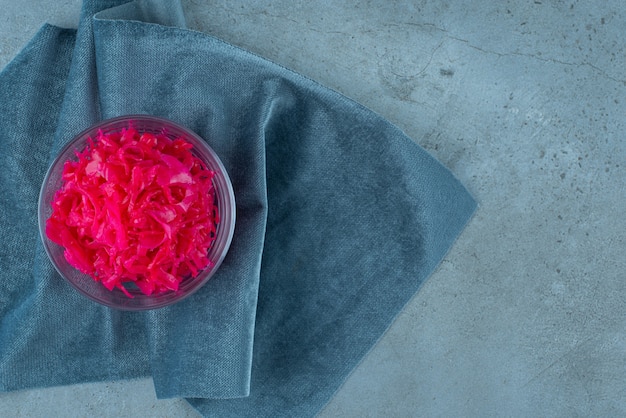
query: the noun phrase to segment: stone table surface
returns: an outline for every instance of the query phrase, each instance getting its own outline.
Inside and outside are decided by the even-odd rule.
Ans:
[[[622,1],[537,0],[524,2],[462,1],[301,1],[187,0],[183,2],[190,27],[211,34],[292,69],[343,93],[386,117],[453,171],[480,203],[479,210],[444,261],[321,413],[322,417],[539,416],[626,416],[626,128],[626,54],[624,35],[626,4]],[[29,390],[0,394],[0,416],[196,417],[196,412],[183,400],[157,400],[150,379]],[[0,0],[0,69],[6,65],[45,22],[71,27],[77,24],[80,0]]]

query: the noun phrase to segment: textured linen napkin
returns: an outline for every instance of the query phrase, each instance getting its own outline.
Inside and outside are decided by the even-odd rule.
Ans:
[[[315,416],[442,259],[474,211],[477,204],[451,173],[390,123],[364,107],[304,77],[205,34],[184,29],[184,15],[178,1],[85,1],[78,31],[46,25],[0,75],[0,371],[0,391],[152,375],[158,398],[185,397],[201,414],[221,416]],[[231,177],[237,201],[237,225],[231,249],[215,277],[195,294],[174,306],[144,313],[115,311],[98,305],[78,294],[55,272],[40,244],[37,225],[37,198],[44,174],[56,152],[79,131],[100,120],[130,113],[141,113],[169,118],[197,132],[217,151]]]

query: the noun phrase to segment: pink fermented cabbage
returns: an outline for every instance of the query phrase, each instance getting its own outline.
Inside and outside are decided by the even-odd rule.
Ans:
[[[123,283],[133,282],[146,296],[176,290],[185,277],[196,277],[200,271],[211,265],[208,252],[215,238],[219,216],[213,180],[214,173],[197,157],[191,152],[193,146],[182,138],[171,139],[162,134],[141,133],[131,128],[114,133],[99,133],[95,140],[90,139],[85,149],[76,153],[77,160],[65,162],[62,175],[63,185],[51,202],[53,211],[46,224],[46,233],[49,239],[64,247],[65,258],[71,265],[100,282],[109,290],[118,288],[131,297]]]

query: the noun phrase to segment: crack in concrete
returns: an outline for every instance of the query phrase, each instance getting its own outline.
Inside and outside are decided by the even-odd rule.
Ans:
[[[412,26],[424,29],[430,29],[440,32],[448,39],[462,43],[473,49],[485,54],[494,55],[498,57],[521,57],[528,58],[542,62],[575,67],[588,67],[609,80],[626,85],[626,79],[620,79],[610,75],[607,71],[596,65],[586,61],[578,63],[565,61],[554,58],[546,58],[533,54],[517,52],[500,52],[483,48],[472,43],[468,40],[455,35],[451,33],[446,29],[431,23],[400,22],[398,23],[386,23],[385,26],[392,27],[399,27]],[[264,10],[255,13],[249,12],[241,12],[222,6],[216,6],[228,14],[246,17],[249,17],[262,15],[271,18],[284,20],[296,24],[301,28],[307,29],[313,32],[324,34],[336,34],[353,37],[355,33],[335,30],[325,30],[314,27],[307,23],[302,22],[283,14],[274,14]],[[371,29],[370,30],[360,31],[361,34],[374,32]]]
[[[431,29],[441,32],[448,39],[466,44],[467,46],[480,52],[486,54],[494,55],[500,57],[508,57],[515,56],[528,58],[543,62],[567,66],[580,67],[586,66],[597,72],[607,79],[626,85],[626,79],[621,79],[611,76],[603,69],[594,64],[585,61],[585,62],[578,63],[565,61],[554,58],[546,58],[533,54],[517,52],[501,52],[485,49],[473,44],[468,40],[452,34],[446,29],[430,23],[422,23],[405,22],[397,24],[387,24],[387,26],[400,26],[405,25]]]
[[[575,63],[552,58],[546,58],[533,54],[514,52],[503,53],[482,48],[472,44],[470,41],[447,34],[446,37],[453,40],[464,43],[471,48],[486,54],[495,55],[499,57],[508,57],[515,56],[533,59],[542,62],[567,66],[580,67],[586,66],[594,70],[607,79],[626,85],[626,79],[619,79],[610,75],[604,70],[596,65],[588,62]]]

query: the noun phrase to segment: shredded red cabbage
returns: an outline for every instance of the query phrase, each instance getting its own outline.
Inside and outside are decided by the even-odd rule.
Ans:
[[[65,258],[71,265],[100,282],[109,290],[117,288],[132,297],[123,284],[133,282],[146,296],[176,290],[185,277],[194,277],[211,264],[207,254],[215,238],[219,216],[213,180],[214,173],[197,157],[191,153],[193,146],[181,137],[173,140],[162,134],[140,133],[131,127],[117,133],[99,133],[95,140],[90,139],[85,149],[76,153],[77,160],[65,162],[62,177],[64,183],[52,201],[53,212],[46,224],[46,233],[49,239],[64,247]]]

